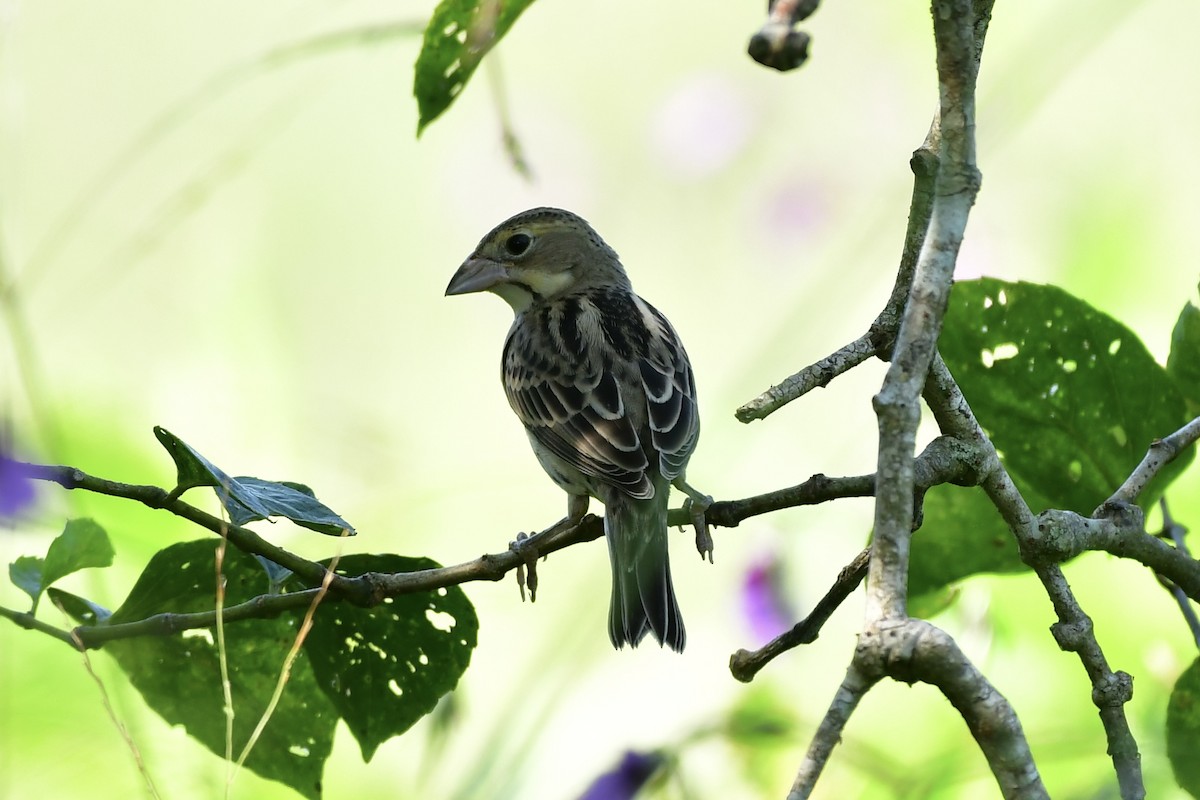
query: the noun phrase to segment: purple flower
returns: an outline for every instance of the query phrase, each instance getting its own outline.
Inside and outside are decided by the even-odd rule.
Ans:
[[[794,625],[794,613],[783,592],[783,576],[782,561],[773,556],[762,560],[751,566],[744,578],[742,589],[742,603],[743,611],[753,635],[758,644],[763,645]]]
[[[579,800],[632,800],[658,769],[663,762],[663,756],[658,753],[640,753],[627,750],[616,767],[598,777],[579,798]]]
[[[33,483],[24,464],[14,460],[5,453],[0,450],[0,521],[14,518],[33,503],[35,495]]]

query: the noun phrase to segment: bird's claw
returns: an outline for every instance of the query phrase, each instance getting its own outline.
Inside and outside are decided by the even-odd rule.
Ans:
[[[707,558],[708,562],[713,564],[713,555],[714,543],[707,524],[706,513],[713,502],[712,496],[697,493],[693,495],[691,493],[684,502],[683,507],[688,514],[695,532],[695,541],[697,550],[703,560]]]
[[[517,565],[516,572],[517,581],[522,601],[525,602],[525,587],[529,587],[530,602],[536,602],[536,591],[538,582],[536,568],[538,557],[537,547],[531,542],[531,538],[526,533],[522,532],[517,534],[516,540],[510,543],[509,548],[520,557],[521,563]]]

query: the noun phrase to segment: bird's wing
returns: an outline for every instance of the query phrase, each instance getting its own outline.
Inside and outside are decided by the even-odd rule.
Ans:
[[[534,439],[552,454],[586,475],[617,487],[636,499],[654,496],[654,488],[646,473],[649,463],[638,434],[627,415],[624,400],[611,366],[583,351],[566,355],[554,346],[554,340],[520,325],[511,332],[505,347],[503,362],[503,383],[510,404]]]
[[[683,471],[699,436],[699,420],[694,379],[689,359],[676,333],[664,315],[648,303],[637,297],[637,302],[647,310],[649,337],[646,355],[638,360],[638,366],[647,403],[652,445],[659,455],[661,474],[671,482]]]

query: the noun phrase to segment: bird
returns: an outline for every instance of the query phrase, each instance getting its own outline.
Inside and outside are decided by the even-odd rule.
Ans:
[[[515,313],[502,350],[502,382],[510,406],[524,426],[536,458],[549,477],[568,494],[568,521],[581,521],[593,497],[605,505],[604,528],[613,573],[608,632],[614,648],[636,647],[649,632],[660,645],[682,653],[687,637],[671,578],[667,539],[668,500],[672,484],[688,495],[702,558],[712,547],[702,515],[712,499],[687,485],[684,474],[701,430],[692,365],[677,333],[663,314],[636,294],[617,254],[582,217],[563,209],[539,207],[516,214],[489,231],[454,274],[446,289],[446,296],[488,291],[504,299]]]

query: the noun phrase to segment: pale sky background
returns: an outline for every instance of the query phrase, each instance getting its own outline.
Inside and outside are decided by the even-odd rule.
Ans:
[[[253,65],[280,47],[350,27],[425,18],[434,4],[296,0],[263,2],[0,0],[0,254],[15,280],[37,366],[39,404],[59,433],[39,427],[6,330],[0,337],[0,405],[23,456],[130,482],[169,485],[174,471],[150,431],[164,425],[230,473],[302,481],[361,531],[349,550],[429,556],[447,565],[504,549],[517,532],[546,527],[565,512],[562,493],[542,474],[499,388],[498,355],[512,312],[493,296],[442,297],[448,277],[494,223],[533,205],[562,205],[584,215],[621,255],[637,290],[671,317],[692,355],[705,427],[688,479],[723,500],[796,484],[814,473],[859,474],[874,470],[875,424],[869,401],[884,372],[874,361],[760,423],[738,424],[732,411],[764,388],[862,334],[888,295],[902,240],[912,179],[906,163],[928,128],[937,89],[928,11],[918,3],[826,3],[804,27],[814,36],[809,65],[781,76],[744,55],[765,3],[537,2],[497,49],[499,74],[481,69],[453,107],[417,140],[412,78],[418,38],[342,48],[273,68]],[[1125,322],[1165,361],[1173,320],[1200,280],[1200,106],[1195,3],[998,3],[980,77],[978,131],[983,187],[967,231],[958,274],[1055,283]],[[605,631],[610,576],[602,543],[576,547],[542,564],[538,604],[522,604],[512,581],[467,586],[481,621],[480,641],[461,688],[462,718],[443,761],[425,764],[428,797],[449,796],[500,730],[520,798],[572,798],[626,749],[664,747],[719,719],[745,690],[727,674],[728,654],[750,643],[736,593],[746,566],[775,551],[787,558],[792,602],[805,613],[866,539],[871,503],[851,501],[771,515],[716,534],[716,564],[700,564],[687,534],[673,541],[675,582],[689,630],[688,652],[612,652]],[[1080,797],[1111,784],[1101,731],[1078,660],[1055,649],[1049,603],[1031,579],[982,577],[966,583],[960,603],[939,618],[1018,708],[1053,796]],[[140,781],[78,658],[59,643],[0,623],[0,796],[135,797]],[[879,797],[986,797],[995,785],[954,712],[930,688],[886,684],[865,700],[821,785],[819,797]],[[1167,691],[1196,651],[1168,597],[1140,567],[1093,555],[1067,570],[1115,666],[1137,676],[1130,712],[1153,797],[1175,797],[1161,737]],[[111,531],[119,566],[63,585],[114,608],[155,549],[199,534],[160,515],[45,488],[38,518],[0,536],[0,557],[42,552],[67,515],[91,514]],[[798,739],[774,759],[768,782],[780,797],[848,662],[862,610],[859,593],[837,613],[816,643],[781,659],[761,675],[800,718]],[[218,797],[224,765],[148,711],[104,654],[92,658],[167,798]],[[345,729],[325,773],[326,796],[416,796],[426,734],[420,725],[364,764]],[[714,740],[684,754],[691,797],[748,797],[730,749]],[[534,178],[516,175],[503,153],[491,77],[498,77]],[[331,540],[277,525],[264,532],[314,559],[331,555]],[[139,138],[198,90],[234,74],[160,136]],[[1196,467],[1181,481],[1176,516],[1200,527]],[[233,797],[290,797],[247,773],[239,778]],[[919,781],[949,774],[962,779],[934,796]],[[5,586],[0,604],[21,606],[21,593]]]

